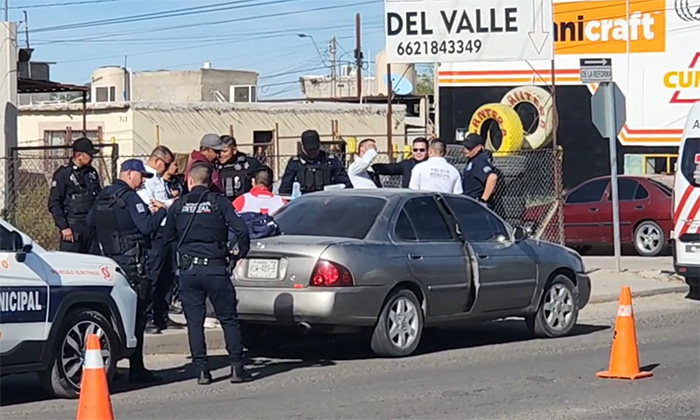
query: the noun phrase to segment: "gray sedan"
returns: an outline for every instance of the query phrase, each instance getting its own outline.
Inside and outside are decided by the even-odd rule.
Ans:
[[[396,189],[349,189],[308,194],[286,205],[275,216],[282,232],[281,236],[252,241],[250,253],[236,269],[234,279],[239,301],[238,310],[243,323],[244,343],[250,350],[271,342],[279,330],[290,327],[312,333],[354,333],[366,331],[373,351],[380,356],[398,357],[412,354],[418,347],[424,327],[522,316],[535,335],[543,337],[558,337],[569,333],[577,321],[578,311],[588,303],[591,286],[580,257],[575,251],[556,244],[530,239],[522,228],[512,228],[494,213],[472,199],[462,196]]]

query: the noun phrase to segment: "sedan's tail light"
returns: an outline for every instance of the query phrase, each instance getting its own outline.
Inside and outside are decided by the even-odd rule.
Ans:
[[[310,286],[315,287],[333,287],[354,286],[354,281],[351,274],[348,269],[339,264],[324,260],[320,260],[314,268],[310,282]]]

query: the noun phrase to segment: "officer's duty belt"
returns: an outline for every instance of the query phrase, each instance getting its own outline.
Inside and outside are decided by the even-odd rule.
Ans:
[[[192,257],[192,265],[209,266],[228,266],[226,259],[220,258],[214,258]]]

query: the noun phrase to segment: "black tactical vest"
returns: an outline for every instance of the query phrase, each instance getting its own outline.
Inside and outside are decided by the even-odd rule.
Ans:
[[[222,165],[220,169],[220,175],[225,196],[231,200],[243,194],[249,190],[251,180],[249,175],[250,165],[245,155],[238,155],[232,162]]]
[[[318,162],[309,162],[299,157],[300,164],[297,168],[296,179],[300,184],[300,188],[302,193],[314,192],[323,190],[325,186],[331,184],[331,164],[330,160]]]
[[[148,248],[148,238],[139,231],[135,224],[132,223],[132,227],[126,229],[119,226],[116,216],[116,212],[121,211],[128,211],[126,204],[122,197],[129,189],[125,187],[109,195],[106,195],[98,200],[95,204],[95,218],[97,239],[101,246],[104,256],[115,256],[129,254],[133,253],[137,254],[139,249]]]
[[[224,258],[229,254],[227,246],[228,236],[228,229],[221,210],[216,202],[216,193],[206,192],[200,203],[200,194],[191,193],[182,198],[183,202],[176,215],[176,222],[179,234],[180,252],[195,257],[218,258]],[[205,245],[208,249],[213,245],[212,255],[193,255],[188,250],[194,244]],[[194,217],[188,231],[184,231],[194,213]]]
[[[95,202],[97,194],[96,189],[94,185],[86,183],[76,170],[72,169],[69,178],[69,182],[72,182],[77,189],[77,192],[67,195],[65,199],[65,207],[67,212],[67,216],[69,219],[73,218],[84,219],[87,215]]]

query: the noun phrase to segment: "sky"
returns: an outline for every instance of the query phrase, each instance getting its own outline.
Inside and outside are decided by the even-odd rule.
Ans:
[[[212,63],[212,68],[251,70],[259,73],[259,96],[262,100],[301,97],[298,80],[301,75],[330,75],[329,40],[335,35],[338,43],[337,59],[347,65],[353,61],[355,13],[360,13],[362,20],[362,46],[366,62],[364,71],[374,73],[374,56],[384,48],[383,23],[383,0],[68,0],[9,0],[10,20],[20,22],[19,46],[25,46],[24,10],[28,17],[30,46],[35,49],[31,60],[53,62],[50,79],[65,83],[84,84],[90,81],[91,73],[100,66],[125,65],[134,71],[169,69],[176,70],[199,69],[206,60]],[[299,37],[301,33],[312,37]]]

